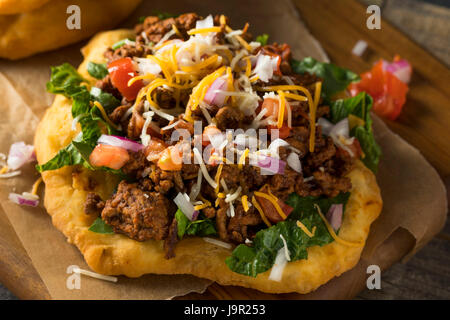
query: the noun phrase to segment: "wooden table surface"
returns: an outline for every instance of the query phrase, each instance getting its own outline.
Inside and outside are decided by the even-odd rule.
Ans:
[[[355,0],[293,0],[301,16],[312,33],[319,41],[333,62],[359,73],[369,69],[374,61],[381,58],[391,60],[396,53],[412,62],[414,72],[407,102],[401,115],[396,122],[387,121],[388,126],[410,143],[419,149],[446,182],[448,188],[450,180],[450,94],[448,88],[450,81],[450,72],[446,66],[402,33],[383,20],[381,30],[367,30],[366,25],[366,7]],[[382,274],[382,290],[364,291],[356,298],[363,299],[415,298],[420,299],[434,298],[450,299],[450,226],[448,222],[446,228],[405,265],[396,265]],[[8,221],[0,216],[0,258],[1,282],[19,298],[26,299],[49,299],[49,294]],[[207,299],[245,297],[239,289],[232,287],[222,287],[214,283],[203,295],[191,294],[182,298]],[[356,42],[361,39],[367,41],[370,49],[368,54],[364,59],[352,56],[351,51]],[[0,298],[9,298],[7,294],[0,294]]]

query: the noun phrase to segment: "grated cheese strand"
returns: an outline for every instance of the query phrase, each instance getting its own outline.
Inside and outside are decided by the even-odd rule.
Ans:
[[[337,243],[347,246],[352,247],[360,247],[364,246],[364,242],[353,242],[347,241],[343,239],[338,236],[337,235],[332,227],[329,223],[325,216],[322,213],[320,207],[316,204],[314,204],[315,208],[316,208],[318,213],[325,224],[330,234],[334,239]]]
[[[278,213],[282,218],[284,221],[287,217],[279,205],[277,200],[278,200],[275,196],[271,196],[265,193],[257,191],[254,192],[255,195],[266,199],[270,201],[274,206]]]
[[[246,195],[244,195],[241,197],[241,201],[245,212],[248,212],[249,208],[248,201],[248,196]]]
[[[102,116],[107,123],[112,127],[117,130],[119,130],[119,127],[114,123],[110,120],[105,111],[102,105],[97,101],[96,100],[93,104],[99,109],[102,115]]]
[[[315,232],[313,232],[309,231],[307,228],[302,222],[298,221],[296,223],[299,228],[302,229],[303,233],[304,231],[306,235],[311,238],[312,237],[313,237]],[[312,229],[315,231],[315,227]]]
[[[217,27],[203,28],[195,28],[188,31],[188,35],[200,34],[204,33],[217,32],[221,32],[221,27],[215,26]]]
[[[42,176],[38,178],[33,185],[32,189],[31,194],[36,195],[37,195],[37,192],[39,187],[43,180]]]
[[[286,101],[284,93],[282,90],[280,90],[277,92],[280,98],[279,108],[278,113],[278,118],[277,127],[280,128],[283,126],[284,116],[286,104]]]
[[[220,187],[219,183],[221,174],[223,168],[223,164],[220,164],[217,170],[215,178],[215,183],[216,181],[217,187],[216,186],[215,190],[216,195],[219,191]]]
[[[264,223],[269,227],[271,227],[272,226],[270,222],[269,222],[264,214],[263,210],[262,209],[256,199],[254,195],[252,198],[252,202],[253,204],[260,214],[261,217]]]
[[[244,152],[241,156],[239,160],[238,167],[238,168],[242,170],[243,166],[245,163],[245,161],[249,154],[249,150],[247,147]]]
[[[78,268],[74,268],[73,271],[73,272],[81,274],[94,278],[102,280],[104,280],[112,282],[117,282],[118,280],[118,278],[117,277],[109,276],[104,275],[93,272],[86,270]]]

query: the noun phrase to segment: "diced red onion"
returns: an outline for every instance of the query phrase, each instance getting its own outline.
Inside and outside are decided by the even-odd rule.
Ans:
[[[397,77],[398,79],[407,84],[409,83],[411,78],[412,72],[412,68],[410,64],[407,60],[402,59],[402,60],[395,61],[391,63],[386,62],[388,61],[383,61],[383,68]]]
[[[348,118],[344,118],[344,119],[340,121],[336,124],[334,126],[331,130],[329,135],[338,137],[341,136],[345,138],[349,138],[349,125]]]
[[[199,29],[210,28],[214,26],[214,23],[212,15],[208,15],[205,19],[201,20],[197,20],[196,23],[196,29]]]
[[[275,158],[266,156],[259,156],[258,159],[258,167],[259,167],[273,174],[284,174],[285,169],[286,165],[286,162],[280,159]]]
[[[221,90],[226,90],[227,86],[227,81],[224,77],[219,77],[214,81],[208,89],[205,95],[204,100],[206,102],[211,105],[216,105],[214,106],[222,107],[224,104],[227,97],[225,94],[216,91]]]
[[[274,264],[272,267],[269,277],[269,280],[280,282],[281,281],[284,269],[288,261],[285,254],[285,250],[284,247],[283,247],[278,250]]]
[[[287,158],[287,162],[290,167],[295,171],[299,173],[302,173],[302,167],[299,155],[294,152],[291,152]]]
[[[23,141],[17,142],[11,145],[7,161],[8,168],[12,170],[16,170],[22,166],[26,163],[31,162],[36,160],[36,158],[33,145],[26,145]]]
[[[342,222],[343,208],[343,204],[333,204],[330,208],[326,215],[326,217],[333,229],[336,231],[341,227]]]
[[[278,61],[279,57],[274,57],[267,55],[259,54],[257,57],[256,65],[254,71],[261,81],[266,82],[272,78],[273,76],[274,71],[276,71],[278,66]]]
[[[101,136],[98,140],[97,143],[120,147],[135,152],[137,152],[143,149],[144,147],[143,145],[137,142],[120,136],[102,135]]]
[[[273,153],[278,154],[280,146],[281,147],[285,147],[289,146],[289,143],[282,139],[280,139],[278,138],[271,142],[271,143],[269,146],[269,150]]]
[[[39,199],[37,198],[27,197],[27,196],[15,193],[10,193],[9,196],[9,200],[17,204],[22,205],[30,206],[34,207],[38,206],[39,202]]]
[[[186,194],[186,196],[182,193],[181,192],[174,198],[174,202],[187,218],[191,221],[195,220],[196,216],[194,216],[195,211],[194,207],[190,201],[188,200],[189,198]],[[198,212],[197,215],[198,217]]]
[[[193,221],[197,220],[199,213],[199,211],[197,210],[195,210],[192,216],[192,221]]]
[[[322,118],[319,118],[317,123],[321,126],[322,130],[322,134],[327,135],[327,137],[330,133],[334,125],[329,121],[327,119],[320,117]]]

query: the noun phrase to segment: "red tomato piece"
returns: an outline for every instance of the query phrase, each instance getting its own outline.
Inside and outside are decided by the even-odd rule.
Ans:
[[[89,157],[89,161],[91,165],[98,167],[102,166],[117,170],[124,166],[130,158],[127,150],[120,147],[101,144],[98,144],[94,149]]]
[[[151,161],[158,160],[161,153],[162,152],[167,148],[167,145],[161,140],[156,138],[152,138],[149,143],[145,148],[144,153],[145,151],[145,156]]]
[[[205,128],[202,135],[202,145],[205,146],[209,145],[210,143],[209,135],[213,136],[213,135],[222,133],[220,132],[222,131],[215,126],[211,125],[206,127]]]
[[[272,130],[278,130],[279,138],[282,139],[286,139],[290,134],[291,128],[289,127],[285,124],[282,124],[284,125],[280,128],[276,127],[278,126],[273,126],[271,125],[267,126],[267,131],[268,129],[269,134],[272,134]]]
[[[178,148],[177,146],[171,146],[163,150],[157,163],[158,167],[163,170],[168,171],[177,171],[181,170],[182,166],[182,154]]]
[[[257,200],[260,204],[263,211],[265,215],[271,222],[276,223],[284,220],[279,214],[272,202],[266,199],[261,197],[255,196]],[[278,201],[277,202],[283,212],[286,216],[287,217],[292,213],[293,209],[293,208],[286,204],[282,201],[278,199]]]
[[[349,89],[352,96],[355,96],[359,93],[364,91],[371,95],[374,100],[373,111],[377,114],[391,120],[395,120],[399,115],[406,100],[406,95],[409,89],[407,85],[401,81],[393,74],[383,69],[383,62],[379,61],[370,71],[361,74],[361,82],[350,84]]]
[[[127,100],[132,101],[136,98],[139,91],[144,85],[143,81],[139,80],[135,82],[130,86],[128,86],[129,80],[134,77],[137,76],[134,64],[132,59],[128,57],[116,60],[112,62],[108,65],[108,69],[112,83]]]

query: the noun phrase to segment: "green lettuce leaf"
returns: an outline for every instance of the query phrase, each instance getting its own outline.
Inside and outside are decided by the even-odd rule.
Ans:
[[[323,79],[322,91],[322,95],[325,99],[329,100],[337,93],[345,90],[350,83],[357,81],[360,79],[358,75],[349,70],[342,68],[330,63],[323,63],[318,61],[311,57],[307,57],[301,61],[295,60],[290,61],[294,72],[301,74],[307,73],[314,74]]]
[[[273,266],[278,250],[283,247],[283,242],[280,235],[285,239],[289,250],[291,261],[295,261],[301,259],[307,259],[307,248],[316,245],[322,246],[333,241],[324,223],[316,211],[314,204],[316,204],[321,208],[322,212],[327,212],[332,204],[347,203],[349,197],[349,193],[344,193],[333,198],[319,197],[301,197],[296,194],[291,194],[286,203],[294,208],[288,220],[280,222],[273,226],[259,231],[253,240],[252,246],[241,244],[234,249],[231,256],[226,259],[227,266],[233,271],[242,274],[255,277],[260,273],[267,271]],[[296,225],[297,220],[301,221],[310,231],[315,225],[316,229],[313,237],[311,238]]]
[[[178,233],[178,238],[181,239],[186,235],[199,236],[204,236],[213,235],[217,233],[214,221],[210,219],[204,219],[200,218],[194,221],[190,221],[183,213],[179,208],[175,215],[177,221]]]
[[[72,99],[72,107],[71,111],[73,119],[77,118],[81,128],[81,134],[70,144],[58,152],[55,156],[45,164],[36,166],[39,172],[58,169],[64,166],[76,165],[80,164],[92,170],[103,170],[124,176],[120,170],[113,170],[103,167],[99,168],[95,168],[89,164],[89,155],[95,147],[98,139],[103,134],[99,124],[102,123],[107,127],[110,134],[119,135],[119,133],[104,120],[101,113],[97,107],[92,107],[90,102],[95,101],[100,102],[107,113],[112,112],[116,107],[120,105],[120,101],[112,95],[94,86],[89,93],[87,88],[81,84],[84,80],[73,67],[68,64],[64,64],[57,67],[53,67],[51,78],[47,85],[50,92],[62,94],[71,99]]]
[[[108,72],[106,63],[100,63],[88,62],[87,69],[88,73],[93,77],[97,79],[102,79],[107,76],[109,72]]]
[[[375,173],[377,172],[379,161],[382,154],[381,149],[375,140],[372,128],[372,121],[370,113],[373,103],[371,96],[364,92],[360,92],[357,96],[345,99],[340,99],[330,103],[330,121],[336,123],[350,115],[353,115],[364,120],[364,125],[357,126],[351,130],[350,135],[356,137],[358,140],[364,153],[364,157],[362,159],[363,163],[371,170]]]
[[[114,234],[114,232],[111,226],[107,225],[101,218],[97,218],[89,228],[88,230],[96,233],[107,234]]]
[[[69,98],[71,98],[66,91],[71,88],[78,87],[82,82],[86,81],[77,71],[74,67],[67,63],[55,67],[51,67],[51,76],[50,80],[47,84],[47,91],[51,93],[58,94],[62,94]]]
[[[258,35],[255,40],[255,41],[260,43],[263,46],[267,45],[269,37],[269,35],[267,34],[261,34],[263,35]]]

